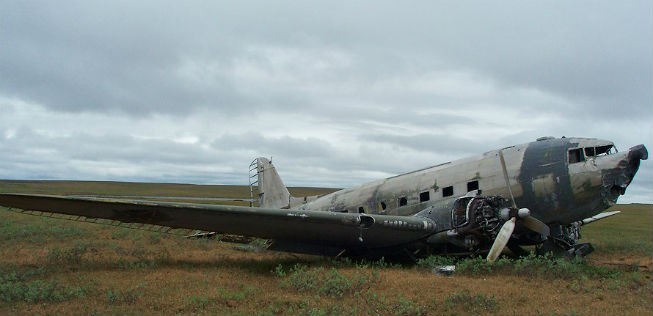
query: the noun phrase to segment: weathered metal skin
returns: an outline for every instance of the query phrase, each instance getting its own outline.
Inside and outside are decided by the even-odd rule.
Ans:
[[[573,192],[570,179],[567,160],[567,153],[569,148],[577,144],[566,138],[553,139],[535,142],[530,144],[526,147],[524,156],[520,166],[517,181],[521,184],[522,192],[521,196],[517,197],[517,202],[520,206],[527,207],[533,212],[535,216],[545,221],[555,220],[551,214],[563,214],[565,210],[561,209],[561,205],[565,207],[573,206]]]

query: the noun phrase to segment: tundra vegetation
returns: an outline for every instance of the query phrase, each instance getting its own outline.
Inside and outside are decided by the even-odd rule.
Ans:
[[[352,315],[462,315],[473,314],[592,315],[596,314],[653,315],[653,237],[653,205],[631,204],[612,207],[623,213],[584,227],[582,240],[592,242],[596,249],[585,261],[531,256],[515,259],[503,257],[490,266],[482,257],[428,257],[414,264],[401,264],[384,261],[357,261],[263,251],[250,247],[208,239],[188,239],[175,235],[27,215],[0,209],[0,314],[119,314]],[[248,187],[96,182],[42,182],[0,181],[0,192],[24,192],[48,194],[82,194],[179,196],[248,198]],[[292,193],[298,196],[330,192],[330,189],[296,188]],[[439,266],[456,264],[456,271],[451,277],[433,273]]]

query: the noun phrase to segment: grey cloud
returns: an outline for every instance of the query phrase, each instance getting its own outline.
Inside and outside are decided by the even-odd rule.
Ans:
[[[230,162],[229,155],[217,151],[203,149],[199,147],[167,140],[154,139],[156,140],[139,139],[122,135],[89,135],[79,134],[68,136],[50,136],[41,134],[30,129],[22,128],[11,139],[0,139],[0,150],[5,153],[1,159],[0,178],[41,178],[46,179],[79,177],[87,179],[122,179],[126,180],[139,179],[149,179],[174,180],[179,182],[195,180],[201,183],[217,181],[218,175],[210,172],[220,172],[223,181],[232,181],[236,173],[242,178],[241,168],[233,169],[229,167]],[[241,161],[244,169],[245,161]]]
[[[421,134],[408,136],[387,134],[383,135],[375,134],[371,135],[361,135],[361,142],[368,142],[370,141],[378,143],[387,144],[400,148],[408,148],[413,150],[437,153],[451,155],[463,155],[476,151],[480,152],[484,147],[488,146],[486,139],[480,139],[475,141],[461,138],[452,135],[442,134]]]
[[[461,68],[475,71],[511,86],[524,86],[542,89],[584,101],[599,113],[621,114],[613,109],[616,103],[634,113],[643,113],[641,105],[650,99],[650,45],[645,44],[651,36],[650,19],[632,17],[650,12],[632,4],[594,3],[588,6],[551,3],[516,2],[509,5],[511,10],[487,4],[471,3],[446,4],[419,2],[407,7],[378,2],[373,8],[354,1],[343,10],[325,3],[298,5],[281,1],[272,6],[253,2],[242,4],[211,4],[205,7],[163,2],[130,4],[113,3],[100,5],[89,3],[53,7],[20,2],[4,6],[2,38],[12,49],[1,50],[0,64],[7,76],[0,83],[0,90],[61,110],[76,111],[119,111],[132,114],[163,113],[185,114],[197,107],[214,107],[233,115],[241,113],[235,105],[297,109],[321,103],[300,88],[318,82],[323,90],[338,88],[343,78],[352,89],[400,74],[399,68],[420,72],[448,68]],[[239,93],[237,80],[228,72],[212,76],[213,84],[200,86],[177,76],[176,70],[187,59],[207,60],[229,69],[236,61],[251,57],[258,66],[265,67],[266,54],[256,51],[258,47],[277,47],[300,50],[310,47],[307,57],[320,62],[319,49],[337,49],[355,57],[355,64],[327,71],[328,77],[307,77],[302,82],[290,81],[296,87],[254,87],[260,91]],[[299,75],[301,68],[279,69],[293,75]],[[396,100],[410,100],[411,96],[404,94]]]
[[[308,138],[304,139],[297,137],[290,136],[276,137],[270,137],[266,136],[262,133],[251,132],[243,134],[225,134],[214,140],[210,145],[214,148],[222,150],[236,150],[255,151],[262,155],[278,155],[291,161],[295,159],[294,157],[301,157],[301,159],[310,159],[316,157],[323,159],[329,159],[334,151],[330,144],[324,140],[313,138]]]

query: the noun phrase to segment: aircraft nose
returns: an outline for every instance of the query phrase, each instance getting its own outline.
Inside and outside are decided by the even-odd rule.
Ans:
[[[631,182],[638,170],[640,165],[640,160],[648,160],[648,152],[646,147],[642,144],[630,148],[628,152],[620,162],[617,165],[614,169],[604,172],[603,179],[603,185],[609,199],[614,203],[616,203],[618,196],[625,194],[626,188]]]
[[[646,148],[643,144],[641,144],[630,148],[626,159],[628,164],[626,168],[624,173],[628,178],[628,182],[626,185],[633,179],[639,168],[641,160],[648,160],[648,152]]]
[[[648,158],[648,152],[646,148],[643,144],[641,144],[630,148],[629,151],[628,158],[631,159],[647,160]]]

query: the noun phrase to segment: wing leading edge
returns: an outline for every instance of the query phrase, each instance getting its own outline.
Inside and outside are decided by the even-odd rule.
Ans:
[[[370,249],[396,246],[413,242],[427,237],[436,231],[436,223],[427,218],[414,216],[397,216],[290,210],[234,206],[144,201],[124,200],[97,198],[15,194],[0,194],[0,206],[31,211],[39,211],[119,221],[126,223],[139,223],[176,228],[194,229],[247,236],[350,249]]]

